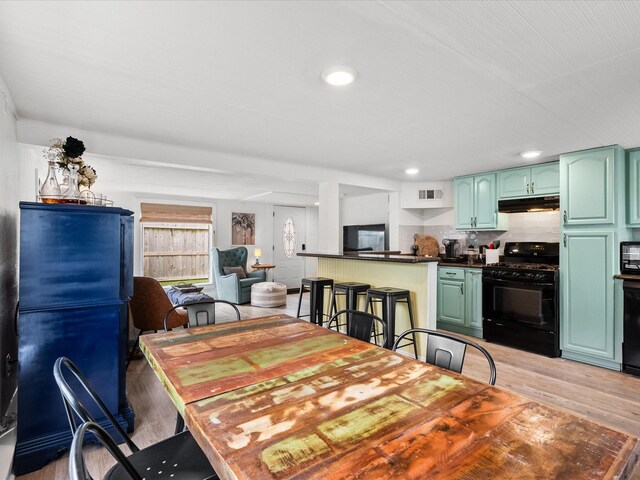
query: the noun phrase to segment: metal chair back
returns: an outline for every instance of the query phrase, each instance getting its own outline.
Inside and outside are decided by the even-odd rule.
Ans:
[[[71,372],[91,400],[108,420],[116,431],[131,450],[132,452],[136,452],[140,450],[138,446],[132,441],[82,373],[72,361],[65,357],[61,357],[56,360],[53,370],[54,377],[61,394],[72,434],[75,434],[78,429],[75,414],[83,423],[95,421],[89,410],[82,402],[79,395],[72,389],[63,374],[63,367]]]
[[[96,423],[92,422],[84,422],[75,432],[71,446],[69,461],[69,476],[70,480],[93,480],[86,468],[83,452],[84,439],[86,432],[92,433],[97,440],[103,445],[115,460],[117,461],[132,480],[142,480],[142,477],[136,470],[106,431]]]
[[[496,368],[495,363],[488,351],[477,343],[451,334],[422,328],[413,328],[402,333],[396,340],[393,347],[393,351],[397,350],[399,344],[402,339],[408,335],[416,333],[423,333],[427,335],[425,358],[426,362],[461,374],[463,366],[467,347],[470,346],[478,350],[484,355],[488,362],[490,370],[489,384],[495,385],[496,377]]]
[[[188,323],[183,326],[187,327],[193,327],[207,325],[211,325],[216,323],[216,305],[229,305],[235,312],[236,319],[240,320],[241,316],[237,306],[230,302],[222,300],[203,300],[195,302],[189,302],[172,307],[165,316],[164,321],[164,328],[166,332],[172,329],[168,323],[169,318],[176,309],[185,308],[188,314]]]
[[[346,327],[346,334],[351,337],[370,343],[373,335],[374,343],[380,345],[384,345],[387,338],[387,327],[385,322],[372,313],[355,310],[345,309],[338,312],[332,316],[327,324],[326,328],[338,331],[344,326]],[[378,344],[375,340],[379,337],[378,330],[379,328],[382,336],[382,342]],[[344,316],[345,322],[339,321]]]

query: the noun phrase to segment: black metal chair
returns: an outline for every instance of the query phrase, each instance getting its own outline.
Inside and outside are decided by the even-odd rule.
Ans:
[[[418,333],[423,333],[427,335],[426,350],[425,359],[427,363],[441,367],[459,373],[461,373],[464,362],[467,346],[473,347],[480,351],[486,358],[489,364],[490,372],[489,384],[495,385],[496,377],[496,367],[494,361],[488,351],[477,343],[465,339],[451,334],[422,328],[412,328],[399,335],[393,346],[393,350],[396,351],[401,340],[408,335]]]
[[[116,479],[125,478],[144,479],[160,478],[161,475],[157,473],[175,465],[179,472],[178,478],[198,480],[219,479],[205,455],[196,443],[189,430],[142,449],[135,444],[117,421],[75,364],[65,357],[59,357],[54,364],[54,378],[60,390],[70,427],[74,437],[75,449],[72,444],[72,458],[75,457],[75,465],[71,479],[92,478],[87,475],[81,455],[77,457],[74,452],[81,449],[85,431],[88,429],[95,433],[98,438],[119,463],[106,474],[105,479]],[[76,393],[69,385],[63,373],[63,367],[67,368],[73,375],[91,400],[108,420],[115,431],[127,445],[133,454],[126,458],[115,444],[115,440],[104,430],[100,432],[90,425],[97,423]],[[122,460],[124,457],[134,469],[134,475]],[[76,416],[84,423],[83,428],[78,427]],[[108,437],[113,445],[103,442]],[[114,446],[121,455],[115,454]],[[70,463],[70,475],[72,470]]]
[[[381,329],[382,335],[382,342],[379,346],[385,346],[387,339],[387,327],[384,321],[372,313],[355,310],[345,309],[334,314],[327,323],[326,328],[340,331],[340,327],[346,324],[346,334],[351,337],[360,340],[371,343],[372,335],[378,325]],[[345,321],[340,320],[343,315],[345,317]],[[375,335],[374,340],[378,337]]]
[[[211,325],[216,323],[216,305],[229,305],[235,312],[237,321],[241,320],[241,316],[239,310],[235,304],[224,300],[202,300],[195,302],[188,302],[174,306],[166,314],[163,321],[165,331],[171,331],[172,329],[168,324],[170,318],[175,315],[176,309],[184,308],[187,312],[188,322],[183,325],[185,327],[194,327],[198,326]],[[185,428],[184,419],[178,411],[176,421],[175,434],[182,432]]]
[[[240,311],[235,304],[224,300],[203,300],[201,301],[184,303],[175,306],[170,309],[165,316],[163,322],[165,331],[170,331],[171,329],[168,322],[171,317],[173,312],[180,308],[186,309],[188,317],[188,322],[185,326],[193,327],[205,325],[211,325],[216,323],[216,305],[229,305],[235,312],[237,321],[241,319]]]

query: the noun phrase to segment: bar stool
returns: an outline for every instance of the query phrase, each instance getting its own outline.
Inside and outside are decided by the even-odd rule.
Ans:
[[[338,283],[334,283],[332,290],[331,310],[331,314],[334,315],[338,312],[337,303],[337,299],[338,295],[345,295],[346,304],[344,309],[349,310],[359,310],[358,305],[358,296],[366,293],[371,286],[368,284],[356,282],[340,282]],[[341,328],[346,326],[350,319],[351,315],[347,313],[346,318],[346,322],[340,323],[336,320],[336,327],[337,331],[341,331]],[[366,311],[366,307],[367,303],[365,303],[365,307],[363,311]]]
[[[341,282],[337,283],[334,283],[332,290],[332,296],[331,313],[333,314],[337,313],[337,295],[346,295],[346,305],[343,309],[354,310],[358,310],[358,296],[366,293],[371,287],[369,284],[354,282]],[[366,311],[366,304],[365,309]]]
[[[367,290],[367,303],[371,312],[374,313],[374,302],[382,302],[382,320],[387,324],[387,340],[384,348],[392,349],[396,337],[395,328],[395,322],[396,306],[398,302],[406,303],[408,311],[410,324],[410,328],[414,329],[414,323],[411,299],[409,290],[390,287],[378,287]],[[406,343],[398,346],[400,348],[413,344],[415,357],[418,358],[416,336],[414,332],[411,339],[408,339]]]
[[[309,322],[322,326],[324,314],[324,292],[325,288],[332,288],[334,283],[333,279],[322,277],[310,277],[302,279],[301,284],[297,314],[297,318],[309,316]],[[305,291],[310,291],[310,314],[300,316],[300,312],[303,295]]]

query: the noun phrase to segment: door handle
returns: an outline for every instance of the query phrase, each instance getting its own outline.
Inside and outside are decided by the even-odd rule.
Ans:
[[[565,248],[567,245],[567,236],[565,233],[563,236],[563,244]]]

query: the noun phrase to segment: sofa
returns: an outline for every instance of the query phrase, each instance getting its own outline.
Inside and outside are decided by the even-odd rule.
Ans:
[[[249,303],[251,300],[251,286],[256,283],[266,281],[266,271],[247,272],[247,264],[248,252],[245,247],[237,247],[225,250],[214,248],[212,252],[213,267],[218,299],[225,300],[237,304]]]

